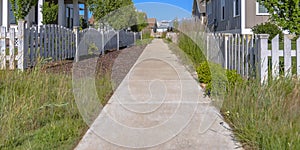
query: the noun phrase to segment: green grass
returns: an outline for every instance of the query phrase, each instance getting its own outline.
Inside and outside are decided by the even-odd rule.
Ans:
[[[39,69],[24,72],[14,71],[0,71],[0,149],[73,149],[87,129],[87,125],[82,119],[75,102],[72,90],[72,76],[63,74],[46,73]],[[106,103],[104,97],[111,93],[110,85],[108,76],[104,76],[98,79],[102,82],[98,82],[106,89],[107,94],[103,93],[99,95],[102,103]]]
[[[137,40],[135,44],[138,46],[141,46],[149,44],[152,42],[153,38],[146,38],[148,39],[138,40]]]
[[[232,126],[236,137],[244,144],[246,149],[300,149],[300,82],[297,80],[289,78],[282,78],[275,81],[270,81],[266,86],[261,86],[260,82],[256,80],[244,81],[244,84],[239,84],[229,91],[225,98],[222,109],[225,118]]]

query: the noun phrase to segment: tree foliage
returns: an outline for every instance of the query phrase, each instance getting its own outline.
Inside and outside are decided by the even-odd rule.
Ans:
[[[148,26],[147,17],[146,13],[142,12],[136,12],[136,17],[137,21],[136,21],[137,23],[131,27],[132,31],[136,32],[140,32],[141,31],[146,27]]]
[[[35,6],[38,2],[38,0],[10,0],[13,12],[14,12],[14,16],[15,16],[17,20],[24,20],[24,19],[28,14],[32,8],[32,6]]]
[[[132,0],[89,0],[88,3],[89,10],[93,13],[95,20],[100,22],[103,24],[108,24],[115,29],[119,30],[121,29],[125,29],[131,26],[135,23],[137,22],[135,8],[134,8]]]
[[[264,5],[267,9],[268,11],[271,15],[271,19],[275,21],[278,25],[282,27],[282,29],[289,30],[291,33],[300,34],[300,5],[300,0],[259,0],[260,4]]]
[[[280,40],[284,39],[283,38],[283,34],[281,29],[275,24],[271,22],[268,22],[264,23],[257,25],[252,28],[252,31],[256,34],[269,34],[270,36],[268,42],[272,42],[271,41],[275,36],[279,34]]]
[[[41,6],[42,10],[43,19],[42,22],[44,24],[55,24],[57,23],[58,15],[58,4],[56,4],[53,2],[43,2],[45,3]]]

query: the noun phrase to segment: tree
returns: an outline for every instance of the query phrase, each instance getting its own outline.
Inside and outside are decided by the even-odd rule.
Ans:
[[[44,24],[55,24],[57,23],[58,15],[58,4],[56,4],[53,2],[43,2],[45,3],[41,6],[42,10],[43,19],[42,22]]]
[[[146,27],[148,26],[147,18],[147,14],[143,12],[136,12],[136,15],[137,23],[131,27],[133,29],[131,30],[135,32],[139,32],[141,31]]]
[[[32,6],[35,6],[38,2],[38,0],[10,0],[13,12],[14,12],[14,16],[15,16],[17,20],[24,20],[24,19],[28,14],[32,8]]]
[[[135,10],[132,0],[89,0],[88,3],[89,10],[93,13],[95,20],[98,21],[104,26],[105,23],[108,23],[113,28],[118,30],[128,28],[132,22],[132,21],[136,21],[136,17]]]
[[[260,4],[264,5],[266,7],[268,11],[271,15],[271,19],[277,23],[280,27],[285,30],[289,30],[290,33],[294,33],[298,35],[300,34],[300,23],[299,25],[300,19],[300,0],[259,0]]]

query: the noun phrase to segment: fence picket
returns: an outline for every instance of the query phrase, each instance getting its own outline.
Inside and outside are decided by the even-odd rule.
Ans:
[[[297,76],[300,77],[300,36],[297,40],[296,56],[297,62]]]
[[[35,59],[38,58],[39,53],[38,52],[39,43],[38,34],[38,30],[39,32],[38,27],[39,26],[35,26],[34,41],[34,55]]]
[[[15,69],[15,62],[14,64],[15,60],[15,52],[14,54],[15,48],[15,30],[16,29],[13,28],[9,29],[9,69]]]
[[[272,57],[272,75],[275,79],[276,78],[279,76],[279,35],[275,36],[272,40],[272,49],[271,53]]]
[[[0,65],[0,69],[6,69],[6,28],[1,26],[0,31],[0,47],[1,45],[0,54],[0,60],[1,58]]]
[[[286,77],[291,75],[292,71],[291,73],[292,70],[291,69],[291,41],[288,36],[289,35],[284,35],[284,72]]]
[[[30,42],[30,66],[33,66],[34,62],[33,63],[34,59],[34,32],[35,28],[33,27],[31,28],[30,29],[30,34],[29,35],[30,39],[29,44]]]
[[[245,75],[248,79],[249,75],[249,58],[250,60],[249,53],[249,35],[246,35],[246,40],[245,38],[246,42],[245,40],[246,47],[244,48],[246,48],[245,53]]]
[[[239,34],[237,34],[238,41],[236,42],[238,42],[237,47],[237,58],[238,56],[237,63],[237,71],[240,75],[241,73],[241,43],[240,45],[241,39]]]
[[[39,50],[40,54],[39,55],[42,59],[43,55],[44,48],[43,43],[43,36],[44,32],[43,34],[44,30],[43,26],[40,26],[39,34],[38,38],[39,36]]]

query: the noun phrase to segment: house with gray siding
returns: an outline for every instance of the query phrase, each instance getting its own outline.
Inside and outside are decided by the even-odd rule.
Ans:
[[[261,5],[255,0],[206,0],[206,5],[207,25],[211,32],[219,32],[247,34],[252,34],[251,28],[258,24],[260,24],[268,21],[270,16],[265,7]]]
[[[206,24],[206,5],[205,1],[207,0],[194,0],[193,3],[192,11],[193,19],[194,17],[195,21],[199,21],[203,24]]]
[[[58,12],[57,24],[63,26],[71,28],[71,27],[75,26],[79,26],[79,13],[80,7],[79,9],[79,4],[84,4],[84,19],[88,21],[88,11],[86,3],[86,0],[55,0],[54,3],[58,4],[59,7]],[[3,26],[7,28],[5,29],[12,28],[17,28],[16,24],[17,22],[13,12],[12,9],[11,5],[10,0],[0,0],[0,26]],[[42,12],[42,5],[46,2],[51,2],[51,0],[38,0],[38,4],[32,7],[29,13],[26,17],[25,19],[27,23],[27,26],[38,25],[42,25],[43,16],[41,10]]]

